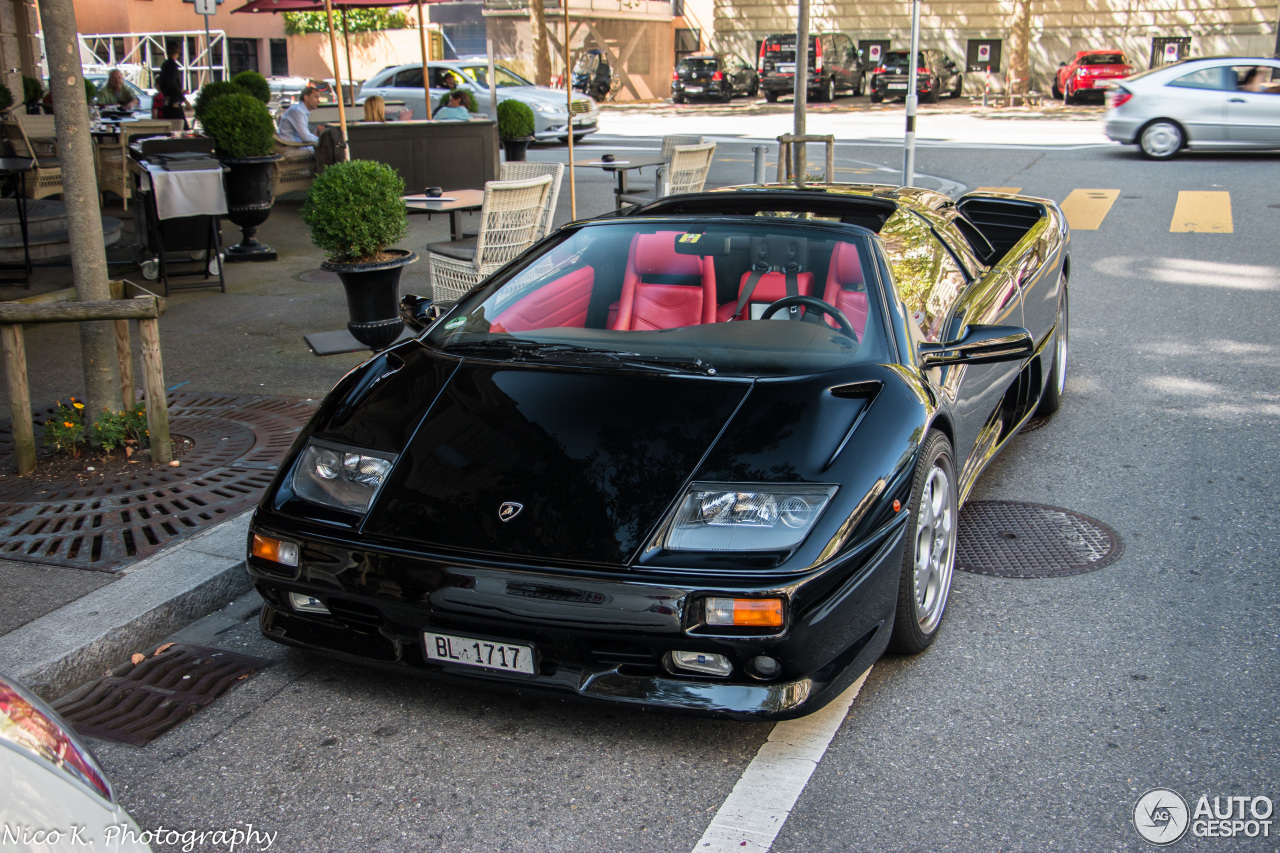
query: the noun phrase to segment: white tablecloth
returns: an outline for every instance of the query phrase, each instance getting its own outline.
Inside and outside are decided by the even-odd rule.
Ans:
[[[153,185],[159,219],[205,215],[222,215],[228,212],[220,166],[210,169],[171,172],[156,164],[144,163],[143,188],[147,190],[148,184]]]

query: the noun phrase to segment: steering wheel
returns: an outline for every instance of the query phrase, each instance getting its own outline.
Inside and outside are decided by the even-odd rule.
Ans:
[[[846,315],[834,306],[816,297],[801,295],[795,295],[782,298],[770,304],[764,311],[760,318],[766,320],[770,318],[780,310],[794,306],[804,306],[828,315],[835,320],[841,333],[857,342],[858,337]],[[806,314],[805,321],[821,323],[820,319],[810,320]]]

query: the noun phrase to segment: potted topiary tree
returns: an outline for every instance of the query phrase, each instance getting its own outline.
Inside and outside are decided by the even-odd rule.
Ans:
[[[44,88],[40,80],[29,76],[23,76],[23,101],[28,114],[38,114],[41,110],[41,106],[44,95]]]
[[[243,88],[231,81],[213,81],[204,85],[199,91],[196,96],[193,109],[196,120],[202,123],[205,111],[217,98],[229,94],[248,94]]]
[[[404,325],[398,314],[399,281],[403,267],[419,259],[412,251],[386,248],[405,236],[407,229],[403,179],[389,165],[374,161],[355,160],[335,163],[316,177],[301,209],[301,218],[310,229],[312,241],[329,256],[321,268],[337,273],[343,285],[349,309],[348,329],[357,340],[375,350],[387,347],[397,339]]]
[[[498,103],[497,110],[498,131],[508,162],[525,161],[528,143],[532,141],[535,124],[534,114],[531,108],[522,102],[509,98]]]
[[[271,165],[282,157],[274,152],[274,123],[264,103],[250,94],[230,93],[216,97],[206,104],[201,122],[204,132],[213,139],[217,158],[228,168],[224,176],[229,219],[242,230],[242,242],[226,250],[226,261],[276,261],[276,251],[256,240],[256,230],[269,216],[273,202],[271,179]]]
[[[270,101],[271,94],[269,84],[265,77],[255,70],[245,70],[233,76],[230,82],[236,85],[249,94],[260,100],[264,105]]]

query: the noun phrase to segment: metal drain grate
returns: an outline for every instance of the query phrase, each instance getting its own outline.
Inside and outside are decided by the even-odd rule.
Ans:
[[[80,734],[137,746],[143,746],[181,723],[222,696],[239,682],[267,664],[261,659],[210,648],[180,644],[173,645],[135,665],[131,663],[119,667],[109,675],[81,687],[54,703],[54,708]]]
[[[320,269],[316,269],[297,274],[294,278],[299,281],[310,283],[337,284],[341,282],[336,273]]]
[[[1123,553],[1123,544],[1118,534],[1101,522],[1081,514],[1051,506],[1005,501],[974,501],[965,505],[960,515],[956,567],[974,573],[1014,578],[1039,578],[1068,576],[1095,571],[1113,563]]]
[[[1039,429],[1045,426],[1050,422],[1050,418],[1046,416],[1034,416],[1023,425],[1019,431],[1020,434],[1025,434]]]
[[[192,440],[192,447],[178,468],[154,468],[141,464],[125,475],[87,484],[38,482],[30,478],[6,477],[0,480],[0,558],[113,572],[257,502],[296,435],[315,407],[314,402],[252,395],[222,395],[179,393],[168,396],[172,433]],[[12,452],[11,432],[7,423],[0,432],[0,455]]]

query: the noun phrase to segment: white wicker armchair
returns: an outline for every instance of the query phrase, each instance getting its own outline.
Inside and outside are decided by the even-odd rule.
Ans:
[[[544,216],[535,240],[543,238],[551,229],[565,167],[563,163],[544,163],[524,161],[525,162],[503,162],[500,168],[500,181],[516,181],[550,175],[553,179],[546,203]]]
[[[5,120],[0,127],[0,132],[8,143],[15,157],[34,160],[35,168],[25,176],[26,197],[33,200],[62,194],[63,190],[60,165],[59,160],[39,156],[28,138],[21,123],[14,120]]]
[[[663,196],[702,191],[716,148],[716,143],[703,143],[703,144],[675,147],[671,159],[659,177],[659,184],[655,192],[633,193],[619,196],[620,202],[630,204],[644,203]]]
[[[314,147],[308,143],[286,141],[276,135],[274,153],[282,155],[282,159],[272,163],[273,196],[277,197],[286,193],[296,191],[306,191],[311,187],[317,172],[316,157]]]
[[[480,218],[480,229],[474,241],[432,244],[427,247],[433,298],[438,306],[453,303],[489,275],[514,258],[535,242],[540,231],[554,178],[550,175],[522,180],[486,182]]]

